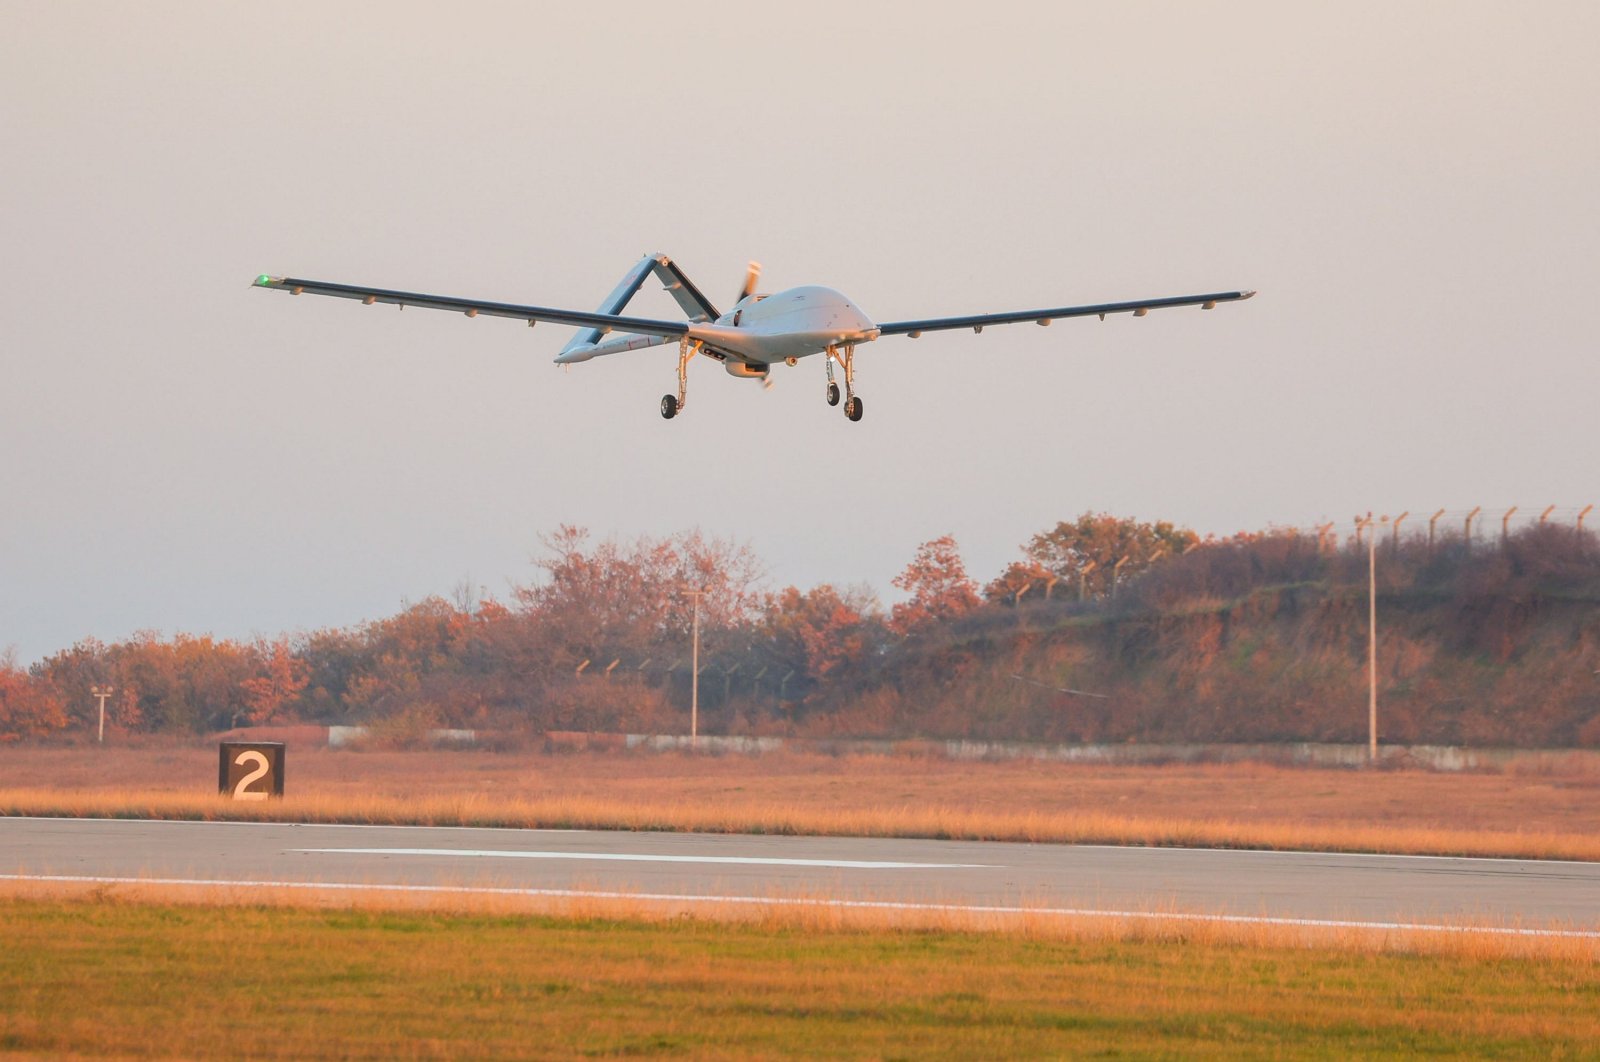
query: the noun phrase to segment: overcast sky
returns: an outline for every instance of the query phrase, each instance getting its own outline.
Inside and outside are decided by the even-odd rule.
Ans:
[[[1089,509],[1223,533],[1385,512],[1597,502],[1595,292],[1600,289],[1600,6],[1587,3],[873,4],[0,3],[0,646],[31,662],[89,636],[112,641],[142,628],[241,637],[356,623],[466,583],[498,595],[531,578],[540,535],[566,522],[624,538],[697,527],[752,544],[779,585],[867,582],[884,594],[919,542],[952,532],[976,578],[991,579],[1032,534]],[[751,257],[764,263],[766,290],[814,282],[841,289],[879,321],[1256,287],[1256,300],[1217,308],[881,340],[858,353],[861,424],[824,405],[821,359],[778,370],[771,391],[696,363],[684,416],[663,422],[656,403],[674,385],[674,353],[661,348],[563,369],[550,364],[568,330],[253,291],[260,272],[544,305],[593,308],[642,253],[669,253],[715,301],[730,302]],[[630,309],[669,317],[675,304],[654,289]]]

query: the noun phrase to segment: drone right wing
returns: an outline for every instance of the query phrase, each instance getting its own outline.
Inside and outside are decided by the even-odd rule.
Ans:
[[[984,326],[1028,322],[1046,325],[1058,318],[1097,316],[1103,318],[1109,314],[1130,312],[1136,316],[1143,316],[1151,309],[1196,305],[1209,309],[1221,302],[1243,300],[1253,296],[1255,291],[1234,291],[1189,296],[1167,297],[1145,300],[1022,311],[1017,311],[895,322],[878,325],[880,335],[906,335],[915,338],[924,332],[965,328],[981,331]]]

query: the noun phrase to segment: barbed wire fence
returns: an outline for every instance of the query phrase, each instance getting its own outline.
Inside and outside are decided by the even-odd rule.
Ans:
[[[1369,529],[1379,536],[1379,544],[1391,545],[1425,543],[1430,547],[1463,546],[1470,550],[1501,546],[1513,536],[1539,526],[1567,527],[1578,533],[1600,530],[1600,517],[1593,503],[1580,506],[1551,504],[1543,506],[1481,506],[1356,514],[1344,521],[1334,520],[1304,525],[1272,525],[1258,535],[1301,534],[1315,537],[1323,548],[1332,550],[1342,546],[1359,547],[1365,544]],[[1247,533],[1243,538],[1259,537]]]

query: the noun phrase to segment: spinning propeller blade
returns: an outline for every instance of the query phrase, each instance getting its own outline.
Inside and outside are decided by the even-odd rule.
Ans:
[[[746,276],[738,299],[742,300],[754,293],[761,274],[761,266],[759,262],[752,261],[747,264]]]

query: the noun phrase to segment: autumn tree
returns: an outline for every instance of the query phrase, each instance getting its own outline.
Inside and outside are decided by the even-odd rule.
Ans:
[[[893,585],[909,595],[909,600],[893,605],[890,626],[897,633],[904,635],[916,634],[965,614],[981,604],[976,583],[968,577],[955,540],[952,536],[946,535],[921,544],[906,570],[892,580]]]
[[[126,707],[126,716],[112,716],[125,726],[135,719],[140,726],[158,730],[196,732],[229,728],[247,714],[243,683],[255,674],[255,658],[249,648],[233,641],[179,633],[168,642],[152,631],[141,631],[129,642],[113,647],[108,656],[119,691],[117,702]]]
[[[772,599],[763,621],[762,635],[785,667],[815,682],[824,682],[862,661],[878,641],[882,626],[875,597],[866,588],[848,588],[842,592],[825,583],[806,592],[789,586]]]
[[[703,589],[701,620],[703,631],[727,630],[750,625],[758,615],[763,567],[748,547],[693,531],[658,539],[643,537],[629,544],[610,539],[592,544],[586,529],[565,525],[543,540],[548,555],[537,562],[545,577],[542,583],[516,591],[519,602],[569,655],[579,660],[622,650],[643,651],[666,640],[685,639],[692,623],[693,602],[684,589]]]
[[[46,658],[31,669],[34,677],[48,688],[64,707],[70,725],[77,727],[93,725],[96,715],[96,703],[91,696],[91,688],[96,685],[111,685],[116,687],[120,696],[123,684],[114,669],[109,647],[94,638],[87,638]]]
[[[42,736],[67,727],[68,721],[66,711],[59,698],[46,682],[35,678],[16,665],[14,654],[8,652],[0,656],[0,744],[15,742],[27,738]]]
[[[259,670],[256,676],[242,681],[242,691],[249,722],[257,725],[283,721],[291,716],[293,705],[309,682],[309,667],[297,654],[287,637],[280,637],[272,642],[258,641],[254,648]]]
[[[1032,600],[1049,600],[1062,580],[1061,575],[1034,561],[1024,560],[1011,562],[1003,572],[983,588],[984,597],[991,602],[1015,605],[1021,604],[1025,598]]]
[[[1092,596],[1108,594],[1117,583],[1130,579],[1163,558],[1180,555],[1200,539],[1195,532],[1166,521],[1144,523],[1103,513],[1085,512],[1073,522],[1059,522],[1055,528],[1036,534],[1024,548],[1025,563],[1080,588],[1080,593]]]

